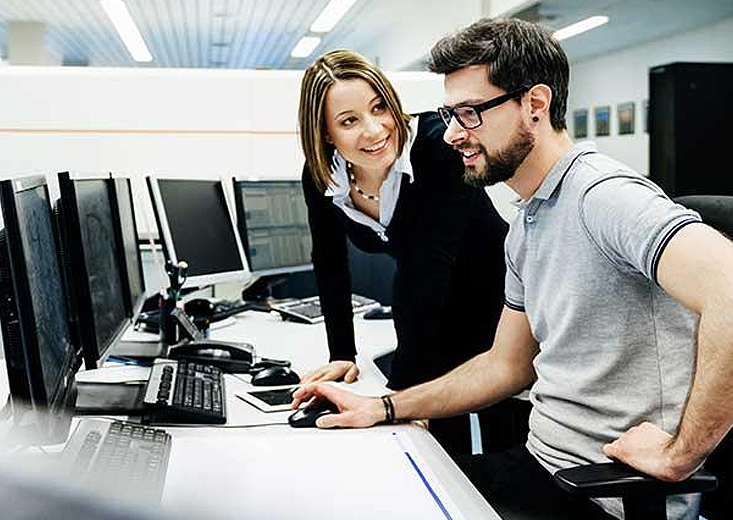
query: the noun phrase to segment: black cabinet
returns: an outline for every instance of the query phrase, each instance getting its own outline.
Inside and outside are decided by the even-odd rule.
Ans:
[[[680,62],[651,68],[649,72],[649,109],[648,120],[650,151],[650,178],[659,185],[671,196],[710,194],[733,195],[733,163],[730,152],[733,148],[733,63],[684,63]]]

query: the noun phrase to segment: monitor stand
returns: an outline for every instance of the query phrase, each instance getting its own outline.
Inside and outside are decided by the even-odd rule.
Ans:
[[[267,275],[265,276],[260,276],[242,291],[242,300],[252,305],[254,310],[259,310],[258,306],[269,311],[269,306],[268,302],[272,301],[275,296],[276,289],[287,282],[288,275]]]
[[[74,412],[74,404],[77,399],[77,384],[72,380],[69,384],[64,394],[54,406],[53,412],[35,409],[27,404],[15,402],[9,397],[8,401],[2,411],[2,417],[0,417],[0,429],[5,449],[10,449],[12,443],[22,446],[35,445],[52,445],[64,443],[68,437],[71,427],[71,422]]]

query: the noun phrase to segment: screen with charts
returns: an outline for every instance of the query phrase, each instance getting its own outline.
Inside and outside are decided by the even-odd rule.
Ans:
[[[45,394],[46,403],[51,403],[65,374],[64,370],[71,365],[75,350],[71,337],[60,268],[57,256],[57,247],[52,228],[50,209],[47,192],[43,184],[38,187],[19,192],[16,196],[17,221],[19,225],[20,235],[34,320],[36,338]],[[47,302],[58,302],[50,307]]]
[[[0,233],[0,318],[8,381],[14,419],[13,423],[20,426],[20,442],[40,443],[60,443],[67,437],[70,417],[67,413],[73,408],[76,392],[73,383],[73,375],[78,367],[77,348],[69,314],[68,302],[59,255],[59,246],[56,226],[52,215],[47,187],[43,176],[0,181],[0,194],[4,227]]]
[[[131,317],[136,317],[142,305],[146,295],[142,261],[138,243],[138,235],[134,210],[131,182],[129,178],[116,178],[114,182],[114,192],[116,203],[116,209],[120,230],[121,248],[124,252],[123,273],[123,282],[127,287],[128,291],[125,291],[127,312]]]
[[[307,217],[307,210],[300,181],[248,181],[234,180],[238,224],[252,273],[260,275],[277,274],[311,269],[311,250],[312,246]]]
[[[90,308],[85,310],[93,315],[97,349],[105,349],[111,346],[113,338],[127,322],[123,298],[122,281],[120,275],[120,259],[115,241],[115,233],[107,179],[75,180],[76,199],[81,237],[91,304]]]
[[[60,192],[60,199],[57,207],[63,247],[72,305],[79,328],[85,363],[88,369],[97,368],[129,323],[125,302],[126,285],[122,276],[123,258],[118,243],[119,227],[115,214],[111,180],[107,173],[90,177],[62,171],[58,176]]]

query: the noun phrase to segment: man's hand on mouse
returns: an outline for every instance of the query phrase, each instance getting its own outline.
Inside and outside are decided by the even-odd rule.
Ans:
[[[331,428],[335,427],[352,428],[364,428],[369,427],[385,419],[385,411],[381,399],[360,396],[328,384],[308,384],[300,387],[294,394],[291,408],[296,409],[303,403],[312,399],[325,399],[336,405],[340,411],[338,414],[325,415],[317,420],[316,426],[320,428]]]
[[[359,370],[356,364],[350,361],[333,361],[300,378],[303,384],[331,381],[338,381],[342,379],[347,383],[351,383],[355,381],[359,374]]]

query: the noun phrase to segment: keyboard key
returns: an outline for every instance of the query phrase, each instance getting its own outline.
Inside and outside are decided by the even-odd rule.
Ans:
[[[69,472],[77,477],[81,485],[100,492],[109,492],[109,482],[125,483],[115,487],[115,493],[140,501],[159,501],[162,494],[171,447],[171,439],[168,433],[160,429],[146,429],[142,426],[120,421],[111,422],[103,419],[82,419],[68,441],[61,456],[62,462],[68,466]]]
[[[151,423],[166,424],[182,423],[197,424],[222,424],[226,422],[223,373],[219,368],[209,365],[184,361],[156,360],[151,371],[145,395],[144,402],[149,410],[148,418]]]
[[[286,319],[308,323],[317,323],[324,320],[318,297],[316,296],[295,301],[274,305],[271,308],[279,313]],[[352,294],[351,299],[353,313],[362,312],[380,305],[377,301],[363,296]]]

